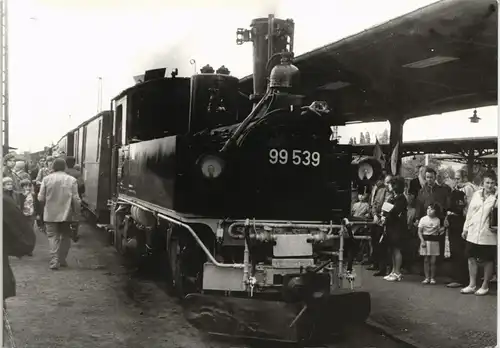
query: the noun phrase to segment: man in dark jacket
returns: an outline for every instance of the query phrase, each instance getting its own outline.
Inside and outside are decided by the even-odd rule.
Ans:
[[[388,252],[387,250],[386,243],[379,243],[381,237],[383,233],[383,227],[379,224],[381,216],[382,205],[388,198],[389,194],[386,185],[390,180],[391,176],[382,177],[382,176],[377,182],[372,190],[370,203],[372,215],[375,223],[372,227],[371,234],[371,240],[373,252],[372,256],[373,266],[368,268],[370,270],[378,270],[373,276],[385,276],[387,271]]]
[[[76,159],[70,155],[65,158],[67,168],[66,173],[73,177],[77,180],[78,192],[80,199],[85,191],[85,187],[83,179],[80,171],[75,168]],[[71,225],[72,235],[72,239],[75,243],[79,240],[78,231],[78,222],[73,222]]]
[[[4,301],[8,298],[16,295],[15,282],[14,275],[10,266],[9,256],[14,256],[19,257],[26,256],[33,252],[35,246],[36,238],[34,231],[19,208],[14,200],[7,195],[3,195],[3,246],[4,250],[3,255],[3,293]]]
[[[427,208],[430,204],[437,203],[441,206],[443,212],[442,216],[439,217],[442,224],[444,222],[444,218],[449,207],[449,203],[450,197],[449,198],[450,189],[439,185],[438,185],[436,181],[437,175],[436,171],[432,168],[426,168],[425,177],[425,184],[420,190],[417,197],[417,215],[419,219],[425,215]]]
[[[447,284],[447,287],[454,288],[462,287],[468,285],[469,279],[467,258],[465,254],[465,247],[466,243],[462,236],[463,228],[468,204],[474,192],[474,189],[467,179],[467,174],[462,170],[455,172],[455,185],[450,195],[450,207],[445,221],[445,225],[448,229],[448,233],[450,244],[451,260],[453,263],[453,281]]]
[[[417,200],[417,215],[418,219],[422,218],[426,213],[428,206],[435,203],[440,205],[442,213],[439,217],[442,227],[444,224],[445,217],[450,206],[450,198],[451,188],[439,185],[436,180],[437,178],[437,172],[432,168],[426,168],[425,177],[426,182],[419,192]],[[443,235],[440,241],[440,257],[444,256],[444,242],[445,236]]]
[[[76,161],[74,157],[70,156],[69,156],[65,158],[67,167],[66,173],[68,174],[75,178],[77,181],[78,189],[78,193],[80,197],[80,199],[85,191],[85,185],[80,170],[76,169],[75,166]]]
[[[417,197],[420,190],[425,183],[425,175],[426,167],[421,165],[420,165],[416,167],[417,171],[417,177],[413,179],[410,181],[408,190],[408,194],[412,194],[416,197]]]

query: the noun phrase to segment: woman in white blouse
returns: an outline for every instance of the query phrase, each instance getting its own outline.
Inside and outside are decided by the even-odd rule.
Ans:
[[[463,230],[462,236],[466,241],[466,254],[468,258],[469,278],[469,285],[461,290],[461,294],[470,294],[474,293],[479,296],[486,295],[489,291],[489,282],[492,277],[494,265],[494,261],[497,253],[497,235],[496,231],[497,227],[492,228],[490,225],[490,215],[498,205],[497,198],[498,193],[495,188],[497,180],[495,172],[486,172],[483,177],[483,188],[475,192],[473,195],[468,208],[467,215]],[[484,263],[484,279],[481,287],[476,290],[476,283],[478,268],[478,263]]]

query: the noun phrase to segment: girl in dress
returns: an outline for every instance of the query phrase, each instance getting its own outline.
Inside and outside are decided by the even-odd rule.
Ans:
[[[440,255],[439,236],[445,231],[440,225],[440,219],[437,217],[440,216],[441,208],[436,202],[428,206],[427,211],[427,215],[421,218],[418,225],[418,234],[421,242],[420,251],[420,255],[424,257],[424,268],[425,278],[422,284],[436,284],[435,278],[436,264],[436,257]]]

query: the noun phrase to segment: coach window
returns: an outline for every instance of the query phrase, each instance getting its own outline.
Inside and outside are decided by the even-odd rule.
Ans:
[[[83,127],[83,134],[82,139],[83,137],[82,148],[82,159],[81,157],[82,165],[86,164],[85,163],[86,157],[86,153],[87,135],[87,125]]]
[[[96,152],[97,150],[96,157],[96,162],[99,162],[101,146],[102,128],[102,119],[99,119],[98,128],[98,134]]]
[[[74,141],[74,152],[75,162],[78,163],[79,163],[79,134],[80,130],[79,129],[75,132]]]

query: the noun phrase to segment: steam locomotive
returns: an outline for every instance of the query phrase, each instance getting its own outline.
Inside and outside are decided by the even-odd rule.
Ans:
[[[292,64],[294,24],[292,20],[281,20],[271,16],[252,20],[251,30],[237,29],[237,44],[250,41],[254,44],[254,94],[248,99],[238,91],[238,81],[224,66],[216,71],[208,65],[191,78],[178,77],[176,69],[165,79],[165,69],[150,70],[133,86],[125,90],[112,100],[112,111],[103,112],[65,135],[60,142],[67,155],[74,156],[81,165],[87,187],[84,202],[101,223],[106,223],[114,245],[120,254],[147,257],[163,253],[168,259],[164,267],[169,276],[171,292],[183,300],[186,316],[193,325],[211,333],[296,342],[329,333],[345,324],[365,321],[370,311],[370,294],[358,290],[359,278],[344,269],[343,245],[353,223],[347,220],[351,206],[352,148],[331,140],[332,113],[324,102],[309,100],[298,92],[299,70]]]

